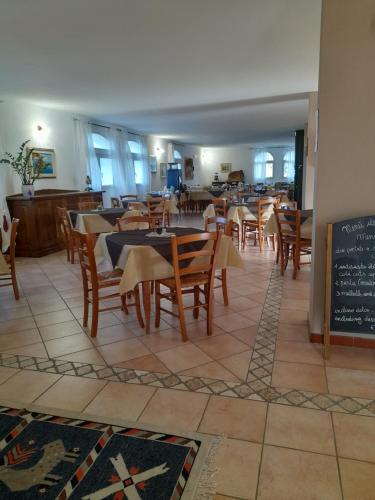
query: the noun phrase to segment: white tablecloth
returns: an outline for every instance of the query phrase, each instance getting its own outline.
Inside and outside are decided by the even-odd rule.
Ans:
[[[0,274],[9,274],[9,267],[4,257],[0,251]]]

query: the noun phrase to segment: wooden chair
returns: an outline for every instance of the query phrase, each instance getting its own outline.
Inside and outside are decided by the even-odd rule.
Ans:
[[[278,229],[279,246],[281,275],[283,276],[291,256],[293,260],[293,279],[296,279],[300,266],[300,260],[302,255],[311,255],[311,247],[312,243],[311,239],[301,238],[301,211],[299,210],[283,209],[274,207],[274,211],[276,218]]]
[[[222,198],[214,198],[212,201],[215,211],[215,215],[218,217],[226,217],[227,209],[227,200]]]
[[[9,268],[9,272],[4,274],[0,274],[0,287],[12,286],[15,298],[15,300],[19,300],[19,290],[17,281],[15,261],[15,253],[17,233],[19,219],[12,219],[10,243],[8,253],[2,254]]]
[[[56,207],[56,211],[59,227],[61,231],[67,254],[67,261],[74,265],[75,259],[75,252],[77,251],[74,244],[74,239],[72,233],[73,229],[71,223],[69,215],[65,207]]]
[[[116,219],[118,230],[119,231],[124,231],[129,230],[129,227],[126,227],[132,224],[137,224],[137,226],[140,224],[149,226],[146,228],[153,228],[153,222],[154,222],[152,218],[145,216],[131,216],[127,217],[124,217]]]
[[[97,209],[100,204],[99,202],[91,201],[85,201],[83,202],[79,202],[78,205],[79,210],[93,210]]]
[[[111,207],[114,208],[121,208],[122,206],[120,199],[117,197],[111,197]]]
[[[213,289],[217,253],[221,238],[221,232],[208,233],[207,232],[178,237],[171,236],[174,277],[155,281],[155,325],[157,329],[160,324],[160,311],[165,312],[179,318],[182,341],[188,341],[185,319],[185,310],[193,310],[193,315],[196,320],[199,316],[199,310],[201,306],[207,311],[207,335],[212,335],[212,311]],[[178,314],[168,309],[161,307],[161,299],[165,299],[177,304]],[[192,251],[186,250],[186,246],[197,242],[212,243],[209,247],[205,244],[201,250]],[[183,307],[183,295],[190,293],[194,294],[194,306]],[[166,287],[168,291],[164,293],[161,292],[161,286]],[[201,293],[205,299],[203,303],[200,299]],[[199,263],[195,260],[199,258]]]
[[[232,237],[232,233],[233,221],[229,221],[225,218],[221,217],[210,217],[212,218],[205,217],[205,231],[209,232],[211,225],[215,224],[217,232],[220,232]],[[228,269],[224,268],[219,271],[219,273],[215,273],[215,279],[219,281],[218,285],[214,286],[214,289],[222,288],[223,300],[225,306],[229,306],[227,283],[227,270]]]
[[[275,202],[274,198],[270,197],[261,197],[257,202],[257,216],[255,220],[249,219],[244,219],[242,222],[242,249],[246,248],[245,247],[247,237],[254,236],[254,247],[259,241],[259,247],[261,252],[263,251],[264,243],[264,238],[263,231],[266,224],[268,220],[272,210]],[[275,250],[275,242],[272,236],[273,248]]]
[[[148,217],[153,220],[153,227],[160,226],[163,224],[163,218],[166,225],[169,226],[169,215],[166,214],[165,209],[165,199],[161,197],[151,197],[147,199]],[[167,219],[168,216],[168,221]]]
[[[129,294],[121,295],[116,291],[110,291],[106,294],[99,293],[102,290],[119,286],[123,272],[122,270],[118,269],[108,272],[99,273],[97,270],[94,253],[94,248],[97,237],[93,234],[83,234],[74,230],[73,232],[76,246],[78,250],[83,283],[84,301],[84,309],[83,326],[87,327],[88,323],[89,307],[90,303],[92,306],[92,319],[90,333],[92,337],[96,337],[98,326],[99,312],[121,309],[128,315],[128,306],[135,306],[137,318],[142,329],[144,325],[141,310],[138,284],[134,289],[134,303],[128,304],[127,299]],[[120,305],[100,308],[100,302],[114,299],[119,297],[121,301]]]

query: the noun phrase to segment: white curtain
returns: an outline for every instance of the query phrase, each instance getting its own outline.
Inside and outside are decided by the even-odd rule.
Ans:
[[[267,151],[263,150],[257,150],[255,151],[254,162],[254,181],[257,182],[264,182],[266,177],[266,163]]]
[[[283,158],[283,178],[290,182],[294,181],[295,171],[295,151],[293,150],[289,150],[291,151],[286,152]]]
[[[127,132],[111,126],[110,133],[110,138],[112,165],[113,185],[107,188],[109,192],[110,196],[118,196],[128,194],[132,194],[136,192],[134,166],[131,157],[128,142]]]
[[[86,176],[89,175],[92,182],[92,188],[95,190],[102,190],[102,181],[100,167],[95,152],[92,135],[92,126],[88,123],[78,119],[74,119],[76,161],[76,181],[77,187],[84,189],[86,186]]]
[[[150,191],[150,175],[149,158],[147,144],[147,140],[145,136],[140,136],[139,140],[141,149],[141,168],[142,172],[141,176],[142,182],[140,185],[137,185],[137,190],[139,195],[144,196]]]

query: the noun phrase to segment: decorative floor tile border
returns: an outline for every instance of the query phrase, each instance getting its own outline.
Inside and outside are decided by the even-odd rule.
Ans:
[[[170,373],[162,373],[123,368],[119,367],[67,361],[59,359],[34,357],[12,354],[0,353],[0,366],[65,375],[112,381],[129,383],[194,392],[275,403],[334,412],[340,412],[375,417],[375,400],[291,389],[272,387],[271,383],[283,285],[283,280],[276,266],[272,271],[265,301],[250,362],[246,381],[240,382],[232,382],[201,377],[186,376]]]

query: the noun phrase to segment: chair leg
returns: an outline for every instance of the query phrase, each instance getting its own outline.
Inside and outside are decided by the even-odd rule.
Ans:
[[[184,342],[188,340],[188,339],[185,320],[184,314],[183,301],[181,290],[176,290],[176,294],[178,309],[180,328],[181,335]]]
[[[194,289],[194,304],[195,308],[193,310],[193,317],[196,319],[200,318],[199,317],[199,301],[200,295],[199,286],[195,286]]]
[[[92,299],[92,309],[91,330],[91,337],[96,337],[97,333],[98,326],[99,310],[99,301],[98,294],[97,290],[95,293],[93,290]]]
[[[222,289],[223,297],[223,301],[225,306],[228,306],[229,302],[228,298],[227,279],[227,269],[225,268],[221,270]]]
[[[206,324],[207,326],[207,336],[211,336],[212,334],[212,304],[213,292],[212,287],[208,286],[206,288],[206,298],[207,310],[206,308],[207,316]]]
[[[16,274],[14,269],[12,269],[11,272],[12,285],[15,298],[15,300],[19,300],[19,292],[17,280]]]
[[[294,249],[294,266],[293,275],[293,279],[296,279],[297,275],[300,265],[300,248],[295,246]]]
[[[155,282],[155,328],[158,328],[160,325],[160,282],[156,281]]]
[[[134,289],[134,296],[136,312],[137,317],[139,324],[142,327],[140,328],[144,328],[144,323],[142,315],[140,301],[140,296],[139,287],[137,284]]]
[[[127,304],[127,295],[126,293],[122,295],[121,296],[122,309],[127,316],[129,313],[128,307]]]
[[[84,287],[84,307],[83,322],[83,326],[87,328],[88,322],[89,302],[88,299],[88,291],[86,287]]]

